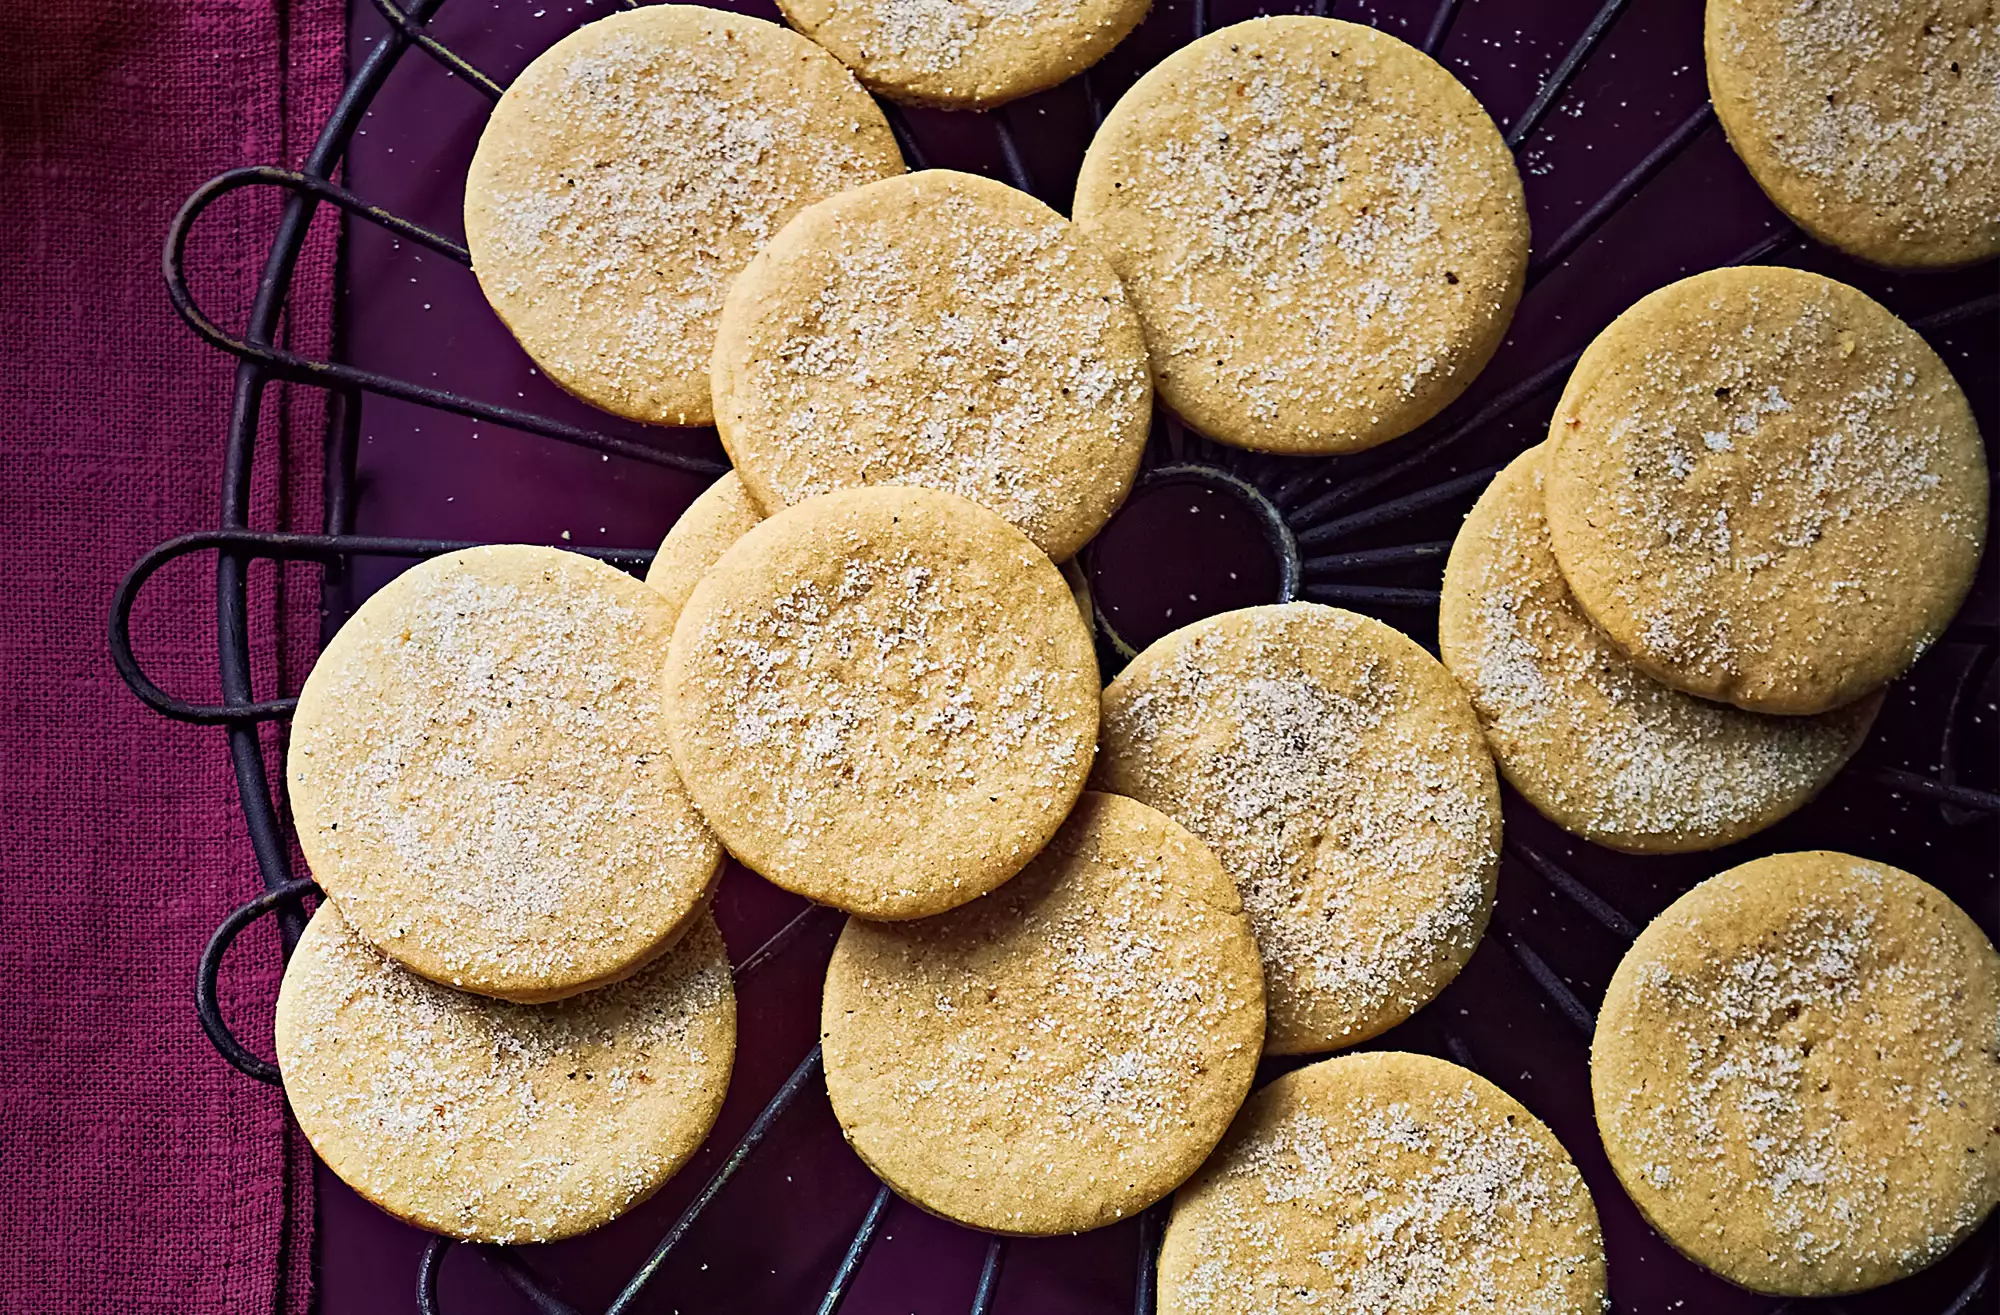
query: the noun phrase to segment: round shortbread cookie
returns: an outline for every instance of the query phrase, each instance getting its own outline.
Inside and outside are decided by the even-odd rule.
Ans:
[[[1840,854],[1812,852],[1771,856],[1723,872],[1680,898],[1642,933],[1615,972],[1600,1012],[1592,1051],[1591,1082],[1600,1134],[1620,1182],[1654,1228],[1690,1258],[1743,1287],[1780,1295],[1827,1296],[1870,1289],[1922,1269],[1959,1244],[2000,1200],[2000,956],[1974,922],[1942,893],[1901,870]]]
[[[1145,649],[1103,693],[1102,739],[1093,786],[1139,799],[1175,818],[1209,846],[1235,880],[1260,945],[1268,1006],[1267,1050],[1276,1055],[1325,1051],[1362,1042],[1410,1016],[1458,974],[1485,930],[1497,875],[1501,814],[1495,771],[1471,705],[1446,670],[1406,636],[1370,618],[1316,604],[1294,603],[1224,613],[1178,630]]]
[[[674,758],[704,816],[736,858],[781,887],[865,917],[903,920],[941,912],[987,892],[1020,870],[1056,831],[1084,785],[1097,732],[1098,677],[1090,637],[1063,576],[1025,536],[993,513],[953,494],[911,487],[878,487],[829,493],[780,512],[749,532],[701,579],[675,627],[668,663],[670,737]]]
[[[1751,835],[1788,815],[1815,795],[1861,745],[1882,702],[1879,693],[1815,717],[1776,717],[1695,698],[1648,678],[1595,629],[1571,595],[1551,552],[1543,512],[1544,446],[1517,457],[1488,487],[1457,535],[1444,575],[1438,632],[1443,660],[1470,696],[1502,774],[1544,815],[1574,834],[1629,853],[1672,853],[1714,848]]]
[[[1089,146],[1078,181],[1073,216],[1121,275],[1143,325],[1160,396],[1196,429],[1225,443],[1280,453],[1336,453],[1362,450],[1409,431],[1455,399],[1498,348],[1522,289],[1530,232],[1520,180],[1501,134],[1470,92],[1417,49],[1368,27],[1332,19],[1286,16],[1255,19],[1209,34],[1163,60],[1119,101]]]
[[[587,402],[633,420],[670,425],[707,425],[712,419],[708,372],[715,325],[729,283],[797,209],[838,191],[903,171],[898,146],[878,107],[839,63],[799,35],[765,21],[690,4],[658,4],[597,20],[559,41],[521,73],[495,106],[467,173],[465,207],[466,239],[482,291],[517,340],[549,377]]]
[[[497,546],[464,550],[419,563],[367,600],[327,646],[300,693],[286,764],[300,846],[317,881],[360,934],[415,972],[461,989],[521,1001],[549,1000],[615,980],[667,949],[699,912],[719,872],[721,854],[676,775],[667,747],[662,660],[671,632],[671,610],[655,592],[609,565],[547,547]]]
[[[1991,0],[1708,0],[1705,27],[1706,66],[1711,98],[1730,142],[1770,199],[1812,236],[1865,260],[1896,268],[1964,265],[2000,254],[2000,15]]]
[[[1420,1054],[1376,1052],[1330,1059],[1292,1072],[1255,1092],[1215,1158],[1178,1194],[1158,1262],[1159,1315],[1373,1315],[1392,1310],[1399,1315],[1600,1315],[1607,1307],[1606,1269],[1597,1215],[1586,1185],[1553,1133],[1510,1096],[1469,1070]]]
[[[1544,506],[1554,552],[1573,594],[1595,624],[1650,676],[1691,693],[1757,711],[1795,715],[1818,713],[1861,697],[1903,672],[1946,627],[1970,586],[1985,538],[1988,478],[1981,439],[1967,401],[1945,365],[1913,330],[1854,288],[1800,270],[1755,266],[1714,270],[1670,285],[1641,300],[1596,337],[1579,361],[1551,421]]]
[[[666,599],[675,620],[700,578],[734,543],[764,518],[736,472],[732,471],[721,476],[689,505],[666,535],[643,580]]]
[[[787,20],[846,64],[869,89],[897,101],[943,108],[990,108],[1061,83],[1101,60],[1145,17],[1151,0],[934,0],[869,0],[856,4],[837,4],[832,0],[778,0]]]
[[[646,1199],[688,1160],[705,1138],[722,1105],[734,1057],[736,1013],[729,963],[713,921],[704,913],[671,952],[623,982],[554,1004],[522,1005],[455,992],[407,972],[359,939],[330,903],[316,912],[287,965],[276,1011],[277,1052],[288,1103],[317,1155],[347,1184],[389,1213],[425,1229],[465,1240],[505,1243],[548,1241],[595,1229]]]
[[[873,1171],[910,1201],[970,1227],[1015,1235],[1069,1234],[1103,1226],[1146,1208],[1187,1179],[1221,1139],[1249,1089],[1262,1048],[1264,1013],[1256,944],[1231,880],[1201,842],[1162,814],[1130,799],[1088,792],[1057,835],[1022,873],[986,898],[933,918],[893,925],[850,920],[828,966],[821,1025],[829,1096],[848,1140]]]
[[[717,429],[757,504],[771,510],[838,488],[890,483],[939,488],[973,500],[1007,518],[1055,560],[1066,560],[1108,520],[1132,485],[1151,421],[1151,396],[1145,342],[1115,273],[1062,217],[1028,194],[975,175],[933,169],[854,189],[803,210],[771,241],[733,285],[721,313],[712,372]]]

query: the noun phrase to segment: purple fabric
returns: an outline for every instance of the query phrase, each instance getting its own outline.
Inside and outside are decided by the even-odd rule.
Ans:
[[[160,283],[158,250],[174,207],[203,178],[235,163],[296,160],[339,89],[343,15],[338,0],[105,0],[99,3],[0,6],[0,556],[0,734],[9,791],[0,832],[0,1007],[7,1052],[0,1088],[0,1310],[212,1313],[304,1310],[311,1220],[308,1167],[276,1092],[228,1070],[198,1030],[190,991],[197,954],[216,922],[258,888],[219,731],[172,724],[139,705],[114,674],[105,645],[105,616],[116,580],[157,540],[217,524],[221,439],[232,369],[177,322]],[[136,617],[143,661],[175,693],[213,698],[213,575],[206,557],[163,574]],[[276,206],[249,199],[219,208],[195,250],[202,295],[227,322],[240,322]],[[276,440],[259,453],[253,503],[259,525],[315,502],[320,398],[274,395]],[[252,611],[261,690],[295,677],[314,640],[311,581],[302,573],[286,589],[260,575]],[[225,1000],[245,1037],[266,1048],[278,955],[270,927],[247,933],[227,969]],[[300,307],[330,307],[332,226],[325,224],[300,271]],[[289,326],[296,343],[324,343],[323,308]]]

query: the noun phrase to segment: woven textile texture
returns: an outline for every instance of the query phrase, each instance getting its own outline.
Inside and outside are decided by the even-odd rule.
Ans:
[[[230,1071],[199,1032],[190,990],[199,950],[217,921],[258,890],[221,731],[172,724],[139,705],[114,674],[105,643],[105,617],[116,580],[155,541],[217,524],[231,364],[180,326],[160,282],[160,244],[177,203],[206,176],[241,162],[296,162],[339,89],[343,12],[336,0],[86,0],[0,10],[0,565],[0,733],[8,793],[0,833],[0,1017],[7,1059],[0,1077],[0,1311],[248,1312],[305,1310],[311,1200],[306,1161],[277,1092]],[[174,693],[214,698],[213,558],[201,557],[161,575],[136,616],[142,659]],[[308,525],[316,512],[321,400],[302,390],[271,396],[271,437],[257,455],[252,521]],[[276,211],[272,200],[219,206],[197,245],[198,291],[225,323],[241,323]],[[251,614],[261,693],[295,682],[314,641],[314,580],[258,575]],[[262,925],[245,935],[226,970],[225,1003],[246,1039],[268,1048],[276,933]],[[324,349],[331,301],[332,225],[323,219],[299,277],[292,342]]]

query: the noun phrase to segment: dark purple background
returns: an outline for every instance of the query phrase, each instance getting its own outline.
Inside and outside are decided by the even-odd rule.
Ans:
[[[1590,1118],[1584,1038],[1528,976],[1527,956],[1549,964],[1593,1007],[1622,946],[1511,862],[1503,874],[1496,928],[1454,987],[1378,1045],[1464,1055],[1555,1127],[1589,1179],[1605,1226],[1620,1311],[1768,1311],[1779,1303],[1735,1291],[1681,1261],[1639,1222],[1605,1165]],[[653,545],[706,481],[370,396],[364,406],[358,467],[360,532],[618,546]],[[648,1290],[659,1311],[758,1312],[811,1309],[876,1186],[842,1143],[818,1088],[801,1099]],[[1775,216],[1713,128],[1526,299],[1502,354],[1453,415],[1583,343],[1626,304],[1671,279],[1727,260],[1768,232]],[[1637,0],[1520,156],[1538,247],[1547,243],[1703,101],[1699,4],[1692,0]],[[1634,861],[1564,838],[1510,797],[1508,830],[1581,875],[1628,918],[1641,923],[1698,879],[1761,852],[1839,846],[1908,867],[1945,887],[1993,933],[1996,830],[1991,818],[1956,828],[1851,771],[1808,811],[1758,840],[1712,856]],[[348,242],[343,353],[356,364],[643,438],[648,432],[593,413],[541,379],[488,311],[467,271],[357,224]],[[586,1310],[601,1308],[814,1039],[820,973],[839,919],[832,917],[743,989],[737,1078],[712,1146],[653,1202],[592,1237],[523,1253],[557,1292]],[[391,76],[351,149],[347,184],[366,198],[457,237],[464,170],[486,114],[486,101],[413,52]],[[1108,532],[1095,565],[1130,634],[1151,634],[1225,605],[1256,601],[1270,578],[1249,535],[1241,561],[1175,497],[1137,505]],[[1595,10],[1598,0],[1468,1],[1440,55],[1504,124],[1520,111]],[[1090,91],[1104,105],[1193,30],[1192,0],[1167,2],[1091,76],[1005,109],[1038,194],[1063,211],[1090,125]],[[930,1315],[968,1307],[985,1240],[896,1202],[844,1309],[857,1315]],[[420,1234],[383,1217],[321,1171],[320,1300],[327,1315],[410,1310]],[[1015,1242],[1009,1252],[996,1309],[1050,1315],[1128,1310],[1138,1242],[1130,1224],[1077,1239]],[[502,83],[565,31],[611,8],[581,0],[450,0],[432,31]],[[1934,769],[1952,653],[1942,650],[1891,704],[1870,760]],[[1890,278],[1815,250],[1783,258],[1854,281],[1909,316],[1992,290],[1994,272]],[[928,162],[1007,176],[990,116],[908,113]],[[717,911],[738,959],[801,906],[739,870],[729,874]],[[1964,1287],[1993,1242],[1984,1238],[1916,1282],[1846,1304],[1854,1312],[1939,1311]],[[1971,391],[1987,434],[1996,432],[1995,329],[1990,314],[1934,340]],[[488,1266],[461,1247],[446,1264],[445,1309],[505,1313],[529,1309]],[[1464,445],[1431,478],[1502,459],[1539,438],[1553,394]],[[1342,2],[1332,12],[1420,41],[1434,4]],[[1991,677],[1963,732],[1991,786]],[[369,3],[357,2],[350,60],[360,59],[383,26]],[[719,456],[712,434],[653,431],[651,442]],[[1213,27],[1273,9],[1215,0],[1207,15]],[[1991,624],[1996,609],[1990,562],[1968,613]],[[1447,509],[1404,540],[1448,537],[1463,504]],[[1385,611],[1384,617],[1430,643],[1435,617]],[[397,567],[369,562],[351,584],[365,592]],[[1435,565],[1387,582],[1436,585]],[[776,18],[767,2],[730,6]]]

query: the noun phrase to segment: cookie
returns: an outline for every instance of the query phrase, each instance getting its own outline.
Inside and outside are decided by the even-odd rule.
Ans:
[[[1442,659],[1471,697],[1500,771],[1542,814],[1572,833],[1629,853],[1671,853],[1710,849],[1744,838],[1782,819],[1815,795],[1861,745],[1882,702],[1878,694],[1814,717],[1776,717],[1687,696],[1644,675],[1595,629],[1569,592],[1549,547],[1542,509],[1545,448],[1536,447],[1515,460],[1490,485],[1463,524],[1445,569],[1439,623]]]
[[[1688,1257],[1742,1287],[1782,1296],[1829,1296],[1871,1289],[1929,1266],[1969,1235],[2000,1199],[2000,956],[1979,928],[1942,893],[1905,872],[1840,853],[1810,852],[1770,856],[1726,871],[1681,897],[1642,933],[1612,976],[1592,1046],[1591,1083],[1602,1142],[1622,1184],[1652,1226]]]
[[[1253,1094],[1219,1153],[1177,1197],[1158,1262],[1159,1315],[1378,1315],[1463,1315],[1477,1311],[1517,1315],[1598,1315],[1607,1308],[1605,1260],[1595,1209],[1582,1178],[1553,1134],[1514,1099],[1474,1073],[1428,1056],[1379,1051],[1331,1059],[1294,1071]]]
[[[1132,486],[1150,423],[1151,393],[1144,340],[1115,273],[1063,218],[1031,196],[990,179],[933,169],[857,188],[802,210],[758,255],[732,287],[721,314],[711,374],[717,427],[739,473],[759,506],[770,511],[837,488],[906,483],[958,493],[1004,516],[1056,560],[1067,559],[1107,521]]]
[[[1501,825],[1498,783],[1472,707],[1446,670],[1412,641],[1374,619],[1316,604],[1296,603],[1223,613],[1174,632],[1144,650],[1104,692],[1100,751],[1092,785],[1148,803],[1179,821],[1210,847],[1236,882],[1260,946],[1269,1015],[1266,1049],[1276,1055],[1346,1048],[1383,1032],[1425,1004],[1459,972],[1484,932],[1494,892]]]
[[[737,1017],[729,964],[714,922],[704,913],[671,952],[623,982],[551,1005],[525,1006],[456,992],[407,972],[362,941],[330,903],[317,911],[290,958],[279,995],[275,1027],[279,1065],[291,1111],[320,1159],[357,1192],[391,1214],[424,1229],[465,1240],[501,1243],[548,1241],[595,1229],[646,1199],[684,1164],[704,1140],[721,1107],[733,1061]]]
[[[941,108],[990,108],[1060,83],[1098,62],[1145,17],[1150,0],[1071,0],[1026,4],[1010,0],[868,0],[864,3],[839,5],[830,0],[778,0],[786,19],[848,66],[870,90],[897,101]]]
[[[1732,146],[1770,199],[1806,232],[1861,259],[1894,268],[1948,267],[2000,255],[2000,23],[1989,0],[1824,0],[1805,6],[1790,0],[1708,0],[1705,27],[1706,66],[1712,102]]]
[[[548,377],[589,403],[632,420],[669,425],[708,425],[712,417],[707,373],[716,322],[728,284],[798,209],[833,193],[903,171],[899,148],[878,107],[839,63],[805,39],[773,23],[690,4],[659,4],[593,21],[557,43],[525,69],[494,106],[466,179],[465,230],[478,283],[499,317]]]
[[[1981,440],[1966,399],[1944,364],[1913,330],[1854,288],[1800,270],[1755,266],[1713,270],[1660,289],[1624,312],[1594,340],[1577,364],[1552,419],[1545,478],[1546,515],[1554,554],[1578,603],[1597,626],[1651,677],[1690,693],[1761,712],[1806,716],[1848,703],[1902,673],[1946,627],[1970,586],[1985,538],[1988,477]]]
[[[1222,443],[1280,453],[1353,453],[1408,432],[1450,403],[1483,367],[1503,338],[1523,285],[1530,227],[1513,157],[1490,118],[1463,85],[1422,52],[1373,28],[1332,19],[1283,15],[1256,19],[1213,32],[1162,60],[1118,102],[1089,146],[1077,184],[1073,217],[1117,268],[1142,322],[1160,395],[1188,424]]]
[[[413,567],[367,600],[327,646],[302,689],[292,731],[286,776],[301,849],[317,881],[359,933],[411,970],[464,990],[526,1002],[554,999],[620,978],[669,947],[698,914],[718,875],[721,853],[675,773],[665,742],[662,659],[671,631],[671,609],[655,592],[608,565],[550,548],[494,545],[443,555]]]
[[[1248,1092],[1262,1047],[1264,1012],[1256,943],[1228,875],[1197,839],[1161,813],[1120,796],[1087,792],[1056,836],[1023,872],[987,897],[933,918],[890,924],[850,920],[831,957],[822,1004],[822,1042],[832,1108],[853,1148],[875,1173],[910,1201],[972,1228],[1017,1235],[1071,1233],[1097,1228],[1142,1210],[1181,1184],[1215,1148]]]
[[[702,813],[734,857],[784,889],[865,917],[902,920],[938,913],[988,892],[1020,869],[1054,835],[1082,788],[1096,738],[1098,681],[1091,640],[1063,576],[1031,542],[998,516],[954,494],[909,487],[873,487],[825,494],[778,513],[744,535],[701,579],[677,623],[667,661],[672,753]]]
[[[764,518],[736,472],[730,471],[719,478],[687,507],[663,540],[643,580],[666,599],[675,620],[702,574],[739,538]]]

